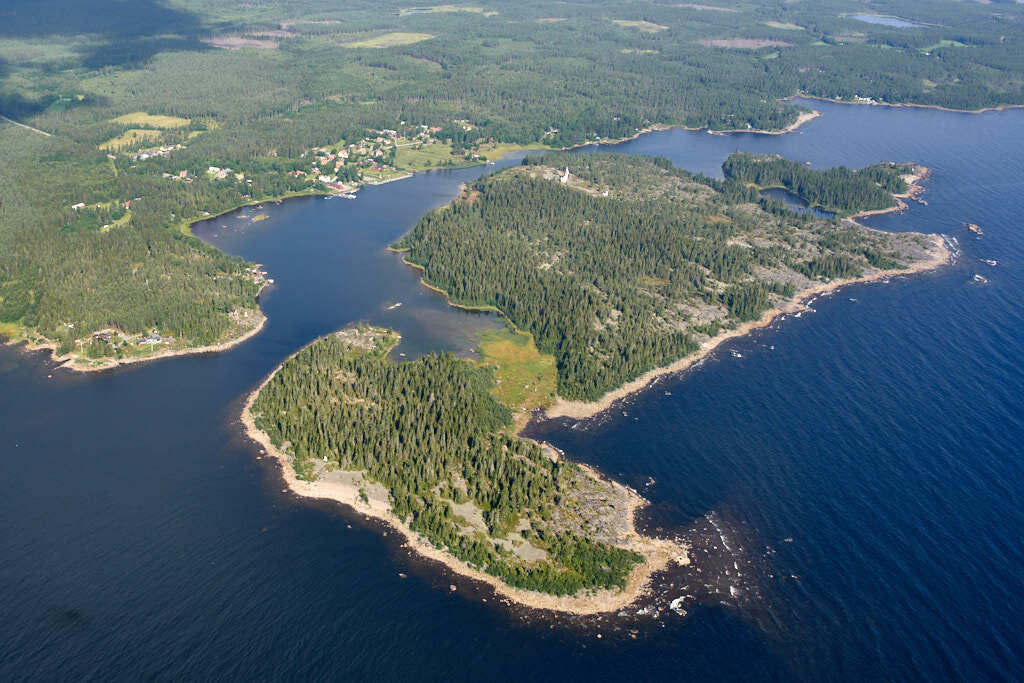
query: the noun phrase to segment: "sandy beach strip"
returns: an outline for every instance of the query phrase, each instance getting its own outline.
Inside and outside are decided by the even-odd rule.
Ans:
[[[970,114],[981,114],[991,112],[998,112],[1024,108],[1024,104],[1012,104],[981,108],[972,110],[968,109],[958,109],[935,105],[912,103],[894,103],[874,101],[851,101],[806,94],[802,92],[782,99],[788,101],[797,98],[830,102],[839,104],[901,108],[910,108],[929,109],[948,112]]]
[[[859,278],[838,279],[817,284],[799,291],[791,298],[763,314],[759,319],[747,322],[703,342],[698,351],[663,367],[652,369],[635,379],[591,402],[566,400],[560,397],[553,406],[544,412],[548,418],[566,417],[574,419],[584,419],[592,417],[610,408],[616,401],[644,389],[657,378],[686,370],[710,354],[724,342],[748,334],[752,331],[769,326],[779,316],[807,310],[806,300],[854,284],[861,284],[899,275],[909,275],[935,269],[949,262],[950,254],[942,235],[931,235],[934,249],[931,258],[919,261],[905,269],[877,270]]]
[[[738,133],[746,133],[762,135],[784,135],[795,131],[808,122],[821,116],[821,112],[814,110],[799,113],[797,119],[790,125],[780,130],[746,129],[713,130],[707,127],[693,127],[680,124],[653,124],[644,128],[629,136],[618,138],[607,138],[562,148],[557,151],[570,151],[594,145],[615,145],[634,140],[648,133],[655,132],[661,132],[676,129],[698,132],[705,132],[715,135],[724,135]]]
[[[762,135],[782,135],[790,133],[796,130],[808,122],[821,116],[821,112],[814,110],[804,112],[800,112],[796,121],[785,128],[780,130],[746,129],[713,130],[707,129],[709,133],[716,135],[724,135],[738,133],[750,133]],[[702,130],[700,129],[686,128],[689,130]]]

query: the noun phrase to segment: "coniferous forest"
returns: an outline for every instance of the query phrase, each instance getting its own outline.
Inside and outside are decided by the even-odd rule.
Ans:
[[[881,234],[847,222],[788,211],[777,201],[760,198],[756,188],[731,177],[723,181],[686,173],[663,159],[632,156],[560,154],[527,159],[523,165],[482,179],[468,187],[456,202],[425,217],[394,248],[407,251],[406,260],[424,269],[424,280],[461,304],[496,308],[518,327],[533,334],[541,351],[556,356],[559,394],[565,398],[592,400],[649,370],[689,354],[704,339],[741,322],[751,320],[814,280],[859,276],[871,268],[896,268],[914,237]],[[568,184],[560,182],[565,168],[571,171]]]
[[[819,170],[811,169],[798,162],[775,155],[758,155],[747,153],[733,153],[722,165],[726,178],[755,185],[760,188],[781,187],[804,200],[810,205],[844,216],[866,211],[890,208],[897,205],[893,195],[905,193],[908,188],[902,176],[912,171],[912,165],[889,163],[872,165],[855,171],[844,167]]]
[[[551,523],[553,509],[573,492],[580,474],[576,465],[547,458],[536,443],[509,434],[510,410],[492,397],[493,370],[446,354],[430,355],[415,361],[394,364],[384,357],[397,340],[383,329],[344,330],[321,338],[289,358],[261,390],[252,408],[256,426],[293,457],[296,471],[311,476],[311,459],[362,473],[387,488],[393,513],[436,546],[515,587],[561,595],[575,594],[582,589],[623,587],[632,567],[642,559],[637,553],[587,538]],[[525,561],[507,548],[512,537],[543,551],[544,561]],[[473,530],[455,508],[466,503],[481,511],[487,530]]]

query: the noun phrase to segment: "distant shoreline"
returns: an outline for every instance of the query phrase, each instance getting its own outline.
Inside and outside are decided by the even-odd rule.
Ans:
[[[796,121],[781,129],[776,130],[754,129],[734,129],[716,130],[707,126],[693,127],[682,124],[652,124],[629,136],[618,138],[606,138],[550,151],[570,151],[596,145],[615,145],[634,140],[648,133],[669,131],[675,129],[680,129],[695,132],[706,132],[713,135],[723,135],[739,133],[744,133],[762,135],[783,135],[793,132],[808,122],[821,116],[821,112],[814,110],[799,113]]]
[[[999,112],[1008,110],[1024,108],[1024,104],[1009,104],[972,110],[966,109],[959,109],[935,105],[912,103],[893,103],[874,101],[852,101],[811,95],[803,93],[798,93],[782,99],[788,101],[799,98],[803,99],[825,101],[839,104],[850,105],[873,106],[900,108],[911,108],[930,109],[954,113],[975,114],[981,114],[989,112]]]
[[[269,283],[264,283],[257,294],[257,307],[253,312],[258,320],[257,325],[234,338],[215,344],[177,349],[165,349],[151,355],[116,359],[107,357],[92,359],[82,359],[69,355],[57,356],[58,343],[50,341],[43,343],[33,343],[26,339],[8,338],[3,344],[14,347],[20,346],[26,352],[48,350],[52,361],[57,362],[59,367],[76,372],[87,373],[113,369],[120,366],[141,363],[161,359],[183,356],[218,353],[228,350],[259,334],[265,326],[267,318],[258,304],[258,298]]]
[[[809,111],[800,112],[795,122],[784,128],[779,130],[747,129],[713,130],[707,129],[710,134],[717,135],[723,135],[737,133],[749,133],[765,135],[783,135],[794,131],[808,122],[822,115],[820,111],[814,110]],[[702,130],[696,129],[688,128],[688,130]]]
[[[628,548],[644,555],[644,561],[634,566],[623,590],[582,591],[582,595],[560,596],[513,587],[436,547],[394,515],[386,502],[373,499],[363,500],[358,486],[338,481],[315,480],[309,481],[298,479],[289,455],[273,445],[268,435],[256,426],[252,408],[260,392],[273,378],[286,362],[299,353],[300,348],[278,364],[246,398],[240,417],[246,435],[277,461],[282,478],[290,491],[302,497],[331,500],[343,504],[355,512],[387,524],[406,540],[402,546],[424,558],[438,562],[454,573],[490,587],[507,605],[510,601],[529,608],[584,616],[620,611],[648,593],[654,574],[666,570],[670,562],[686,566],[690,561],[685,547],[669,540],[644,536],[636,529],[636,511],[650,503],[636,492],[611,478],[603,477],[585,464],[576,463],[589,477],[609,483],[628,498],[631,529]]]

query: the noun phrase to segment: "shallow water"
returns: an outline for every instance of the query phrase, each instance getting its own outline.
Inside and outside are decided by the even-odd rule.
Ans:
[[[1023,619],[1014,607],[1022,591],[1024,376],[1020,363],[1024,325],[1024,242],[1017,217],[1023,214],[1024,111],[967,114],[814,103],[825,114],[789,136],[714,135],[678,130],[650,134],[617,147],[621,152],[663,154],[687,169],[720,175],[719,164],[734,150],[780,153],[818,167],[912,160],[933,168],[921,206],[869,221],[883,229],[943,232],[959,239],[959,262],[939,272],[846,289],[811,305],[815,310],[733,343],[681,377],[667,379],[594,421],[535,425],[532,432],[637,488],[653,502],[644,525],[694,539],[709,588],[696,589],[687,575],[669,577],[651,606],[658,616],[560,621],[494,606],[494,597],[407,555],[384,530],[331,504],[304,501],[282,492],[281,478],[241,434],[237,416],[244,396],[284,357],[313,338],[356,320],[392,325],[402,332],[406,358],[442,347],[469,354],[477,330],[498,324],[493,316],[460,312],[418,285],[418,274],[383,249],[427,210],[451,200],[461,183],[496,167],[432,173],[360,191],[358,200],[299,199],[264,209],[270,219],[254,223],[230,214],[197,227],[197,234],[226,250],[264,264],[277,285],[262,298],[269,320],[263,333],[226,354],[164,360],[87,377],[60,371],[9,348],[0,349],[0,611],[0,678],[439,678],[473,680],[597,678],[916,679],[1011,679],[1020,677]],[[666,609],[669,599],[700,591],[683,618]],[[985,229],[979,238],[962,228],[968,219]]]

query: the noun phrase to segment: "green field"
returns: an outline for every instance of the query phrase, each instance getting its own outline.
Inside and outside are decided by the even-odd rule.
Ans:
[[[428,40],[434,38],[434,35],[427,33],[417,33],[393,32],[371,38],[345,43],[345,46],[351,48],[384,48],[409,45]]]
[[[762,23],[769,27],[784,30],[802,31],[805,28],[796,24],[776,21],[766,21]]]
[[[921,48],[919,48],[921,52],[927,54],[937,49],[949,47],[967,47],[967,45],[961,42],[954,40],[941,40],[931,45]]]
[[[550,406],[556,398],[557,384],[557,370],[554,356],[540,353],[535,344],[532,336],[526,333],[514,332],[507,328],[482,332],[477,335],[480,340],[479,351],[483,358],[483,364],[496,366],[496,384],[492,392],[501,402],[516,411],[517,426],[521,427],[533,409]]]
[[[415,171],[433,168],[471,165],[475,162],[467,162],[461,155],[457,156],[452,154],[453,148],[450,144],[438,143],[409,144],[399,145],[396,155],[395,164],[397,168]]]
[[[618,25],[625,28],[633,28],[644,32],[655,33],[666,30],[670,27],[643,20],[621,20],[617,19],[612,21]]]
[[[482,7],[474,6],[438,5],[436,6],[408,8],[402,8],[399,13],[400,16],[407,16],[417,14],[426,14],[443,13],[461,12],[476,13],[488,17],[500,14],[496,11],[490,10]]]
[[[152,128],[163,129],[178,128],[190,125],[190,120],[186,118],[162,115],[152,115],[145,112],[134,112],[111,119],[112,123],[135,126],[147,126]]]
[[[161,139],[161,133],[159,130],[147,129],[129,129],[120,135],[103,142],[98,145],[99,149],[107,151],[117,151],[126,148]]]

